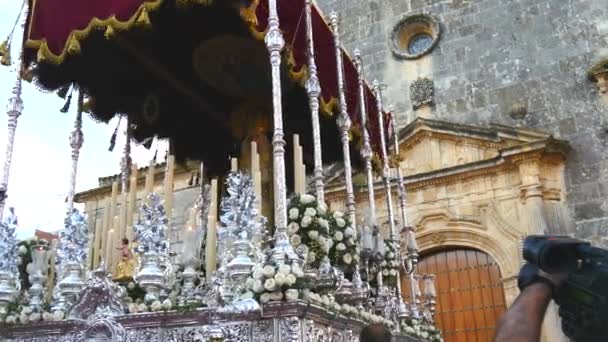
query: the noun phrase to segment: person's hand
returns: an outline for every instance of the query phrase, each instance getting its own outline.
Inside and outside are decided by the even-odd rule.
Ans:
[[[553,293],[562,285],[567,278],[569,274],[567,273],[556,273],[550,274],[539,269],[536,265],[530,263],[526,263],[521,269],[518,278],[518,286],[521,291],[528,286],[534,283],[544,283],[548,285]]]

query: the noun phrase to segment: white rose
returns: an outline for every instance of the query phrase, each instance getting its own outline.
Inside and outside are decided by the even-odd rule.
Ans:
[[[277,286],[283,286],[285,283],[286,285],[286,276],[282,273],[277,273],[274,278],[275,281]],[[270,292],[273,289],[269,289],[267,288]],[[266,283],[265,286],[266,287]]]
[[[336,220],[336,224],[341,228],[345,227],[346,223],[344,219],[342,218],[337,218]]]
[[[327,206],[324,204],[320,203],[317,207],[317,212],[321,215],[325,215],[327,211]]]
[[[270,299],[273,301],[279,301],[283,299],[283,292],[279,291],[275,291],[277,292],[272,292],[270,295]]]
[[[127,286],[127,288],[132,290],[133,289],[135,288],[135,283],[133,282],[129,282]]]
[[[131,313],[136,313],[138,312],[137,308],[138,310],[138,305],[133,303],[130,303],[128,306],[128,312]]]
[[[246,291],[248,292],[243,293],[240,298],[243,300],[250,299],[254,298],[254,293],[250,291]]]
[[[325,254],[329,254],[330,248],[332,248],[328,245],[330,244],[324,243],[326,244],[321,245],[321,249]]]
[[[388,276],[389,273],[388,270],[387,271],[386,269],[382,271],[382,273],[384,276]]]
[[[360,260],[359,254],[358,253],[353,256],[353,260],[356,262],[359,262]]]
[[[285,296],[287,300],[297,300],[299,297],[299,291],[296,289],[290,289],[286,291]]]
[[[270,293],[263,293],[262,295],[261,293],[260,300],[262,304],[266,303],[270,301]]]
[[[162,309],[162,305],[160,301],[158,299],[151,304],[151,311],[154,312],[160,311]]]
[[[354,236],[355,232],[353,228],[349,227],[345,229],[344,234],[346,237],[350,237]]]
[[[272,278],[274,276],[275,272],[275,268],[272,266],[268,265],[263,268],[263,275],[268,278]]]
[[[300,266],[294,264],[291,268],[292,268],[292,273],[297,277],[302,277],[304,276],[303,271],[300,267]]]
[[[27,324],[29,321],[29,316],[26,314],[25,314],[22,312],[19,317],[19,320],[21,324]]]
[[[333,239],[336,241],[342,241],[343,239],[343,233],[339,231],[338,231],[334,234]]]
[[[316,216],[317,213],[315,209],[313,208],[306,208],[306,209],[304,213],[305,216],[309,216],[312,217]]]
[[[283,264],[278,267],[278,272],[284,274],[282,275],[286,275],[290,273],[291,273],[291,267],[289,265]]]
[[[32,322],[37,322],[41,320],[42,319],[42,315],[39,313],[35,313],[37,312],[33,313],[29,316],[29,320]]]
[[[25,307],[23,308],[21,313],[23,313],[27,315],[31,314],[34,311],[29,307]]]
[[[427,332],[423,332],[420,334],[423,339],[427,339],[429,335],[428,334]]]
[[[342,218],[344,215],[344,213],[340,211],[335,211],[333,214],[333,216],[335,219]]]
[[[406,333],[410,334],[414,334],[415,332],[415,331],[412,327],[408,326],[406,326],[405,329],[404,329]]]
[[[148,308],[146,304],[145,303],[141,303],[138,308],[138,312],[147,312],[148,310]]]
[[[353,246],[355,243],[353,239],[352,238],[348,238],[346,241],[346,245],[349,246]]]
[[[264,283],[264,287],[267,291],[271,292],[274,291],[277,285],[275,279],[271,278],[269,279],[267,279]]]
[[[293,247],[297,247],[298,246],[302,243],[300,235],[296,234],[295,234],[290,237],[290,241]]]
[[[313,196],[308,194],[304,194],[300,196],[300,202],[304,204],[309,204],[315,201],[317,199]]]
[[[264,285],[260,279],[256,280],[252,288],[252,290],[256,293],[261,293],[265,291],[264,286]]]
[[[332,302],[332,307],[334,310],[339,312],[339,310],[340,312],[342,308],[339,303],[334,302],[333,304]]]
[[[166,310],[170,310],[173,306],[173,305],[171,301],[172,300],[166,299],[162,302],[162,309]]]
[[[321,300],[323,304],[324,305],[328,307],[331,305],[331,300],[325,295],[324,294],[321,298]]]
[[[327,239],[325,243],[326,243],[326,244],[330,249],[334,244],[334,243],[332,239]]]
[[[382,267],[386,267],[387,266],[387,262],[385,261],[384,260],[381,264]]]
[[[309,226],[312,222],[312,218],[309,216],[304,216],[302,219],[301,223],[301,227],[305,228]]]
[[[249,277],[246,281],[246,283],[245,284],[247,289],[252,289],[255,283],[255,279],[251,277]]]
[[[27,254],[28,250],[24,245],[21,245],[18,250],[18,254],[20,255],[24,255]]]
[[[394,270],[390,270],[390,275],[392,276],[396,276],[397,273],[396,270],[392,269]]]
[[[319,236],[319,232],[315,230],[314,230],[307,232],[308,237],[312,240],[317,240],[317,239]]]
[[[299,212],[298,208],[291,208],[289,211],[289,218],[292,220],[297,220],[299,217]]]
[[[350,265],[352,262],[352,257],[351,255],[347,253],[348,254],[344,254],[342,258],[345,264]]]
[[[9,324],[16,324],[17,320],[17,316],[11,315],[6,318],[6,323]]]
[[[291,235],[292,235],[298,232],[300,228],[300,227],[297,222],[292,222],[288,225],[287,230],[288,228],[288,234]]]
[[[295,284],[297,280],[296,276],[294,274],[290,274],[288,275],[287,276],[285,282],[286,285],[291,286]]]
[[[313,263],[311,262],[315,262],[316,258],[316,254],[313,252],[309,252],[308,257],[308,262]]]
[[[318,221],[319,226],[320,226],[325,229],[329,229],[329,222],[326,220],[322,218],[319,218]]]
[[[52,314],[54,322],[55,321],[59,321],[63,319],[64,317],[65,316],[63,311],[59,310],[57,310]]]
[[[388,256],[389,259],[393,259],[395,258],[395,254],[393,252],[389,252],[387,256]]]
[[[342,251],[346,250],[346,246],[342,243],[340,243],[336,246],[336,250],[341,251]]]
[[[262,279],[264,278],[264,274],[262,269],[261,268],[257,268],[255,269],[254,270],[252,276],[255,279]]]
[[[46,312],[43,312],[42,316],[42,320],[45,321],[51,321],[52,319],[52,314],[48,312],[44,311]]]

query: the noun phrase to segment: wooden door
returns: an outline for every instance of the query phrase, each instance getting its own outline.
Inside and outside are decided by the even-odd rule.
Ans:
[[[492,341],[497,321],[505,310],[505,302],[500,270],[493,258],[481,251],[470,249],[451,249],[424,255],[420,260],[417,274],[436,274],[437,301],[435,318],[437,326],[441,331],[446,342],[477,342]],[[409,301],[410,293],[410,285],[408,279],[403,279],[403,292],[405,299]]]

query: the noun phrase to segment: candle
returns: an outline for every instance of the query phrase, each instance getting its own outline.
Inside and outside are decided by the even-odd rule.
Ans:
[[[305,170],[305,166],[303,162],[303,149],[301,145],[298,145],[298,165],[299,169],[298,176],[298,187],[300,191],[300,193],[304,193],[306,192],[305,181],[305,176],[306,172]]]
[[[105,202],[103,213],[102,229],[99,235],[100,236],[96,236],[96,240],[95,247],[98,248],[97,253],[97,258],[96,262],[97,264],[103,260],[107,266],[106,256],[107,258],[106,248],[107,250],[108,233],[111,227],[110,224],[110,211],[111,201],[108,197]]]
[[[167,159],[167,163],[165,175],[164,194],[164,204],[167,218],[169,222],[167,226],[168,227],[168,231],[166,235],[167,237],[171,236],[169,234],[171,225],[172,217],[173,196],[174,176],[174,168],[175,158],[172,154]]]
[[[133,167],[131,172],[131,176],[129,194],[127,212],[126,232],[125,236],[131,243],[133,234],[132,225],[133,227],[133,219],[137,198],[138,169],[137,165],[133,163]]]
[[[116,219],[117,221],[116,211],[118,191],[118,182],[114,181],[112,185],[111,200],[109,211],[109,215],[110,219],[109,224],[109,229],[111,233],[114,233],[117,224]],[[112,265],[113,255],[112,250],[114,243],[114,238],[116,234],[111,234],[108,238],[106,256],[106,263],[110,271],[112,269]]]
[[[295,134],[293,136],[293,155],[294,161],[293,159],[294,181],[294,192],[297,193],[302,193],[300,186],[300,181],[299,183],[301,169],[300,166],[300,154],[299,156],[300,151],[299,146],[299,135]]]
[[[207,278],[209,280],[211,275],[215,272],[217,265],[216,257],[217,249],[217,202],[218,182],[216,178],[211,181],[211,188],[210,192],[211,196],[211,200],[208,221],[208,226],[206,240],[207,241],[205,254]]]
[[[151,160],[149,164],[145,180],[145,194],[147,195],[153,192],[154,188],[155,168],[156,170],[155,161]]]
[[[238,170],[238,159],[236,158],[231,158],[231,172],[237,172]]]
[[[254,190],[256,197],[258,205],[258,210],[261,214],[261,205],[262,201],[261,197],[262,193],[261,180],[260,161],[260,157],[257,148],[257,142],[253,141],[251,144],[251,169],[252,179]]]

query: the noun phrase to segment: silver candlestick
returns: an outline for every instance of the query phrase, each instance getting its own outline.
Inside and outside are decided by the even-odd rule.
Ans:
[[[314,182],[316,197],[320,203],[325,203],[324,196],[324,191],[321,138],[319,116],[319,97],[321,93],[320,83],[318,78],[315,57],[312,18],[312,12],[311,8],[312,0],[306,0],[306,5],[305,10],[306,14],[308,69],[309,77],[305,84],[309,99],[309,104],[311,112],[311,116],[313,135],[314,161]]]
[[[36,245],[31,247],[32,263],[28,265],[29,271],[29,281],[31,284],[29,291],[29,307],[35,312],[41,312],[42,310],[44,291],[45,293],[44,284],[47,278],[49,254],[49,246],[45,245]]]
[[[268,27],[265,39],[265,43],[270,55],[270,59],[272,80],[273,124],[274,128],[272,144],[273,148],[274,207],[275,241],[272,256],[273,260],[278,264],[285,264],[288,259],[299,263],[299,258],[289,240],[287,233],[287,204],[285,172],[285,162],[284,158],[285,150],[285,144],[283,126],[282,99],[281,86],[281,52],[285,43],[282,33],[279,27],[279,20],[276,0],[269,0],[268,3],[269,14],[268,19]]]
[[[12,91],[12,96],[8,101],[7,107],[8,123],[7,141],[2,179],[0,185],[0,220],[2,219],[7,195],[8,184],[14,146],[15,136],[18,120],[23,110],[23,102],[21,98],[22,86],[22,80],[19,72],[17,72],[18,75],[16,83]]]
[[[84,142],[84,138],[82,130],[82,108],[84,95],[81,90],[79,93],[77,115],[74,124],[74,129],[71,133],[69,139],[69,143],[72,150],[71,156],[72,164],[70,178],[70,185],[69,185],[67,209],[68,215],[72,212],[74,201],[79,156],[80,150]]]
[[[17,286],[16,277],[19,273],[17,267],[16,261],[17,253],[17,240],[16,236],[17,220],[14,214],[14,208],[10,208],[10,214],[3,221],[0,225],[0,315],[6,314],[10,303],[15,300],[16,295],[20,292]]]

